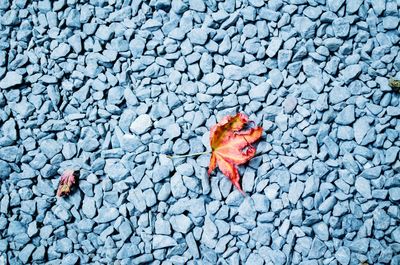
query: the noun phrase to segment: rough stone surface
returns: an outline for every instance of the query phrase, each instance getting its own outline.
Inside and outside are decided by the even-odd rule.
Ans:
[[[389,85],[389,78],[400,79],[399,18],[399,1],[389,0],[168,0],[146,1],[131,0],[89,1],[64,0],[16,1],[0,0],[0,264],[244,264],[248,265],[291,264],[311,265],[326,264],[400,264],[400,160],[400,101],[398,91]],[[263,126],[264,131],[254,158],[238,168],[245,197],[234,187],[218,168],[208,176],[210,142],[209,130],[227,114],[246,113],[255,125]],[[80,172],[69,197],[55,196],[61,173],[68,169]],[[206,153],[196,156],[169,158],[194,153]]]
[[[10,71],[6,73],[6,74],[0,81],[0,88],[5,89],[11,88],[22,83],[23,79],[22,75],[19,74],[19,73],[12,71]]]

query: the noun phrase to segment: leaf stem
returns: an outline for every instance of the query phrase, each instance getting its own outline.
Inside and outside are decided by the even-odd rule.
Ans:
[[[212,152],[210,151],[204,151],[206,152],[201,152],[195,153],[184,155],[179,155],[173,156],[167,155],[167,157],[171,159],[178,158],[182,158],[194,156],[200,156],[198,155],[208,154]]]

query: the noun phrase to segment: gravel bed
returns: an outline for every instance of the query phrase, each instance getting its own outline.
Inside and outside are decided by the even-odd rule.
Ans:
[[[165,264],[325,265],[370,264],[400,264],[400,154],[400,95],[388,86],[390,76],[400,80],[400,0],[151,0],[58,0],[54,1],[0,0],[0,264]],[[244,112],[265,131],[254,158],[246,165],[239,167],[245,197],[218,170],[209,177],[207,173],[210,155],[170,160],[165,154],[181,155],[209,150],[209,129],[223,117],[238,112]],[[55,196],[60,176],[67,168],[80,171],[78,188],[67,198]]]

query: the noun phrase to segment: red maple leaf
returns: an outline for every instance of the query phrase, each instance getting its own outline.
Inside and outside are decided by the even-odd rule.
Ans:
[[[225,117],[218,123],[211,128],[210,133],[210,144],[212,151],[208,173],[210,175],[217,165],[224,175],[228,177],[235,187],[237,187],[240,192],[244,193],[239,183],[240,177],[237,166],[246,163],[255,155],[256,148],[250,144],[256,142],[261,137],[263,129],[258,126],[245,130],[242,128],[249,122],[248,118],[245,114],[239,113],[234,116],[229,115]]]
[[[60,180],[59,185],[57,192],[57,196],[61,197],[62,196],[66,196],[70,194],[72,186],[76,184],[76,180],[77,176],[76,172],[73,170],[66,170],[62,175]]]

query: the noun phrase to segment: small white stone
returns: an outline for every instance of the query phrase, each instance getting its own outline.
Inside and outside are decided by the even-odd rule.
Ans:
[[[4,78],[0,81],[0,88],[4,89],[9,88],[22,83],[22,75],[21,75],[14,71],[10,71],[9,73],[8,71]]]
[[[139,116],[131,123],[130,130],[134,133],[138,135],[144,134],[145,132],[149,131],[153,123],[149,115],[147,114],[143,114]]]

